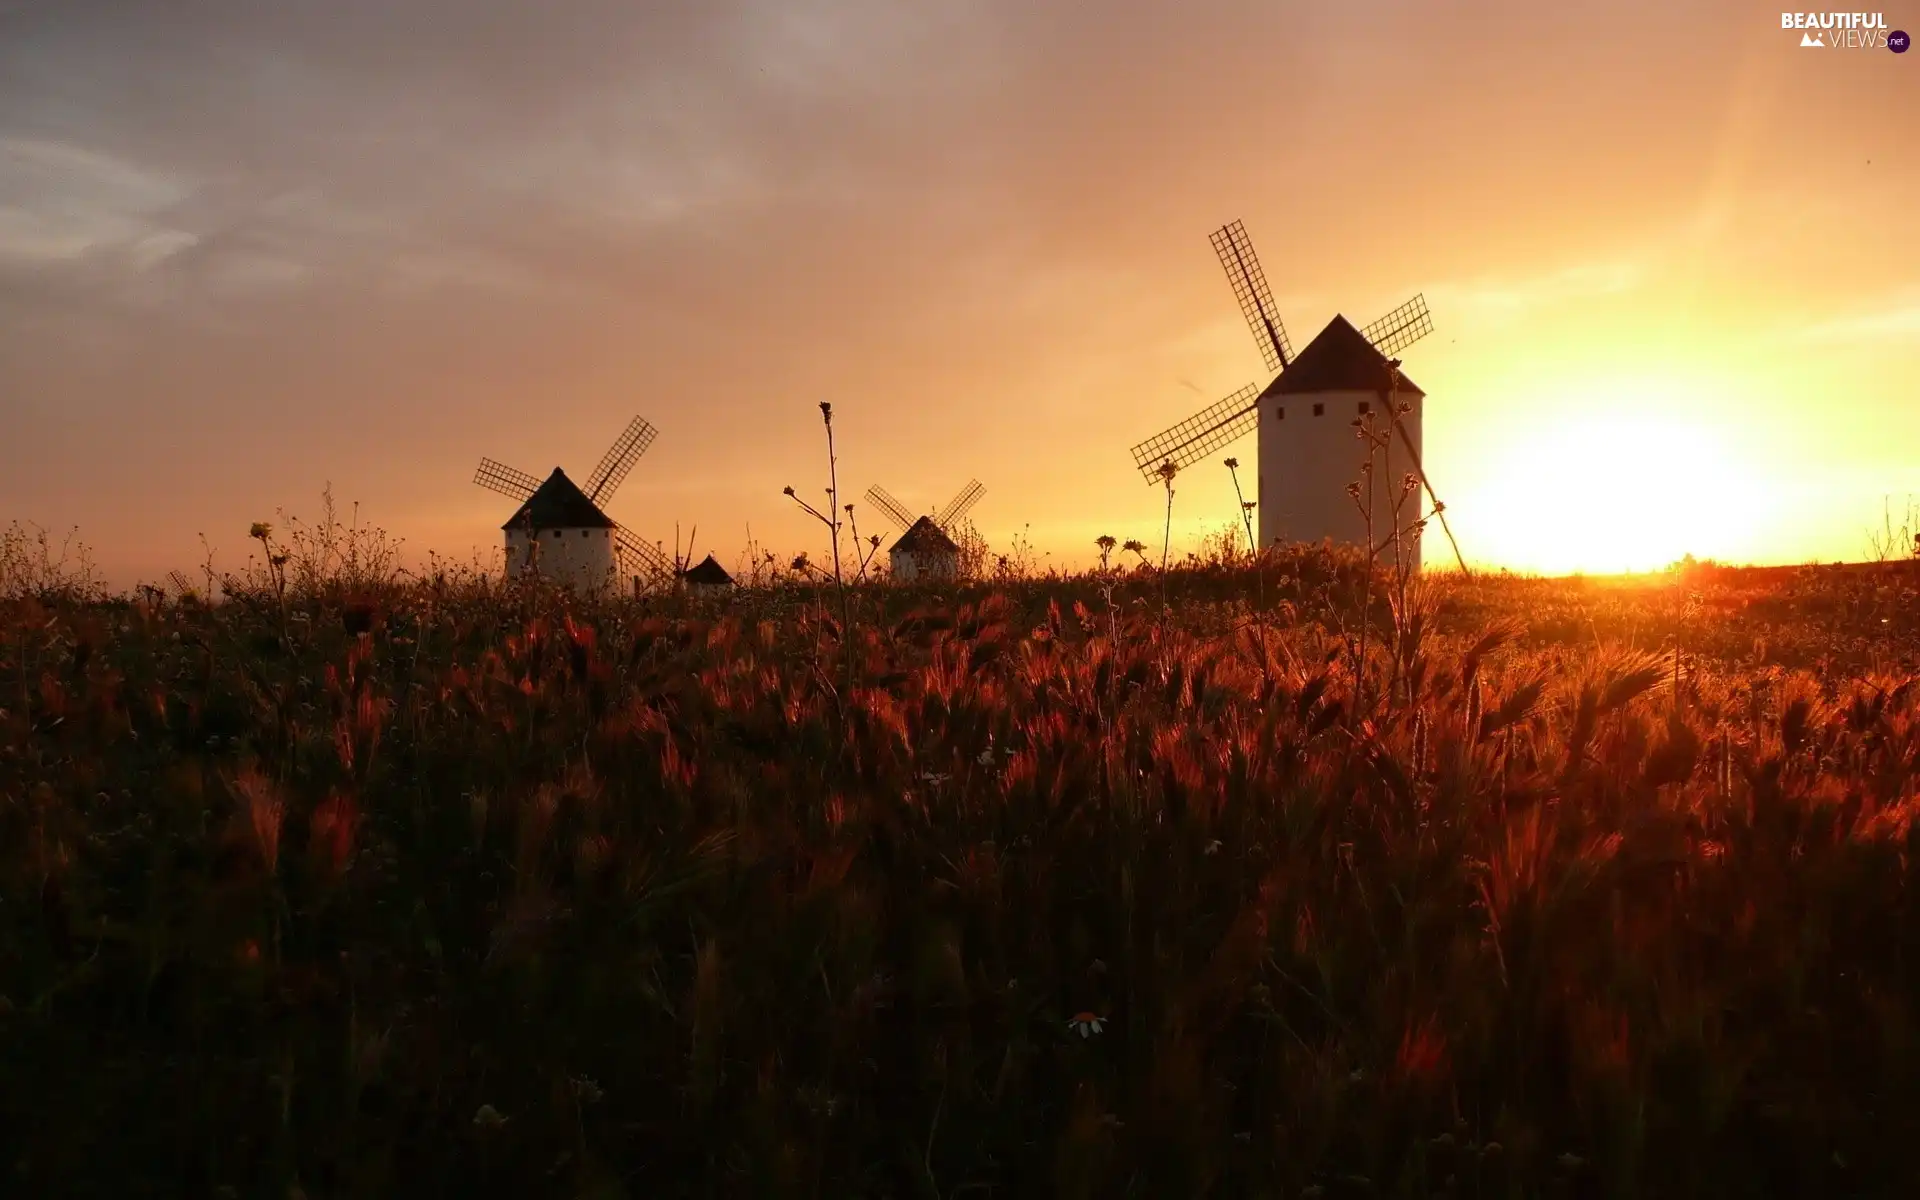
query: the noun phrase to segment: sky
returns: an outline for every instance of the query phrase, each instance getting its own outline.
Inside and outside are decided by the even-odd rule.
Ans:
[[[819,500],[829,478],[818,403],[832,402],[844,499],[877,482],[913,508],[935,509],[973,477],[987,486],[973,519],[998,552],[1025,549],[1039,565],[1084,566],[1101,534],[1159,542],[1166,497],[1132,470],[1128,447],[1262,375],[1261,362],[1206,238],[1222,222],[1244,219],[1297,347],[1338,311],[1361,325],[1421,293],[1436,331],[1402,356],[1426,400],[1426,464],[1469,561],[1541,572],[1654,568],[1682,555],[1778,563],[1865,556],[1868,529],[1920,496],[1920,53],[1807,48],[1759,4],[1630,0],[1610,5],[1149,0],[572,0],[560,7],[490,0],[0,0],[0,517],[78,533],[110,580],[123,585],[203,562],[240,566],[251,521],[314,515],[324,487],[420,554],[495,551],[512,503],[471,483],[480,457],[583,477],[634,414],[661,431],[608,510],[640,535],[736,565],[748,544],[820,556],[825,535],[781,490]],[[1238,519],[1223,452],[1175,481],[1173,553]],[[1920,0],[1886,22],[1920,32]]]

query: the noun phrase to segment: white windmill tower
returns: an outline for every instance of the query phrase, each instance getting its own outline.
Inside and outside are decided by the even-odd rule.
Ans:
[[[1388,485],[1369,497],[1376,538],[1391,527],[1394,444],[1404,452],[1451,544],[1452,536],[1421,461],[1423,391],[1398,372],[1397,353],[1432,332],[1431,318],[1420,294],[1363,330],[1337,315],[1297,356],[1293,354],[1265,276],[1241,221],[1216,230],[1210,238],[1273,378],[1263,390],[1251,384],[1131,450],[1135,463],[1150,484],[1160,483],[1169,468],[1177,471],[1204,459],[1257,428],[1259,436],[1257,508],[1262,547],[1279,540],[1367,544],[1367,519],[1348,493],[1365,452],[1357,447],[1353,425],[1373,412],[1392,427],[1386,474]],[[1417,538],[1410,547],[1414,566],[1420,564]],[[1368,547],[1376,555],[1384,544]]]
[[[917,516],[878,485],[868,489],[866,499],[882,512],[902,534],[889,549],[889,562],[893,577],[902,583],[922,578],[953,578],[958,572],[960,548],[954,535],[960,521],[980,499],[986,489],[976,480],[970,480],[938,514]]]
[[[675,565],[662,553],[607,516],[602,508],[658,434],[647,421],[636,416],[594,469],[583,490],[557,466],[545,481],[483,457],[473,482],[523,502],[503,527],[509,575],[537,575],[585,592],[605,590],[621,578],[672,579]]]

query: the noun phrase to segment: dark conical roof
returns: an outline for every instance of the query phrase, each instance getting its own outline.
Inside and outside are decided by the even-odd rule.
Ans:
[[[1264,391],[1261,397],[1333,392],[1379,392],[1387,386],[1386,360],[1361,332],[1340,315],[1336,315]],[[1423,391],[1402,373],[1398,392],[1403,395],[1424,396]]]
[[[537,530],[585,528],[613,528],[616,524],[571,481],[561,468],[556,467],[552,473],[503,526],[503,530],[531,528]]]
[[[938,553],[957,553],[960,547],[929,516],[922,516],[894,543],[889,552]]]
[[[710,553],[702,562],[684,572],[683,579],[693,584],[726,586],[733,582],[732,578]]]

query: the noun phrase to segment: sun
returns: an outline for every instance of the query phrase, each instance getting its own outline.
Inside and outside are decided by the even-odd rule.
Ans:
[[[1737,561],[1753,556],[1763,524],[1762,495],[1724,421],[1716,421],[1677,386],[1655,387],[1641,383],[1591,389],[1537,409],[1534,418],[1516,423],[1504,445],[1476,458],[1477,485],[1467,488],[1460,523],[1472,529],[1471,556],[1498,565],[1545,574],[1633,572],[1660,568],[1687,555]]]

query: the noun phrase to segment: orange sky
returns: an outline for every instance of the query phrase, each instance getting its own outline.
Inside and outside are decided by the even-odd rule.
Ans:
[[[820,553],[820,532],[780,494],[826,484],[816,402],[833,401],[848,498],[878,481],[912,506],[936,507],[973,475],[989,488],[974,517],[999,548],[1021,530],[1057,563],[1086,563],[1098,534],[1157,541],[1163,497],[1131,470],[1127,447],[1258,376],[1261,364],[1206,240],[1223,220],[1245,219],[1298,347],[1337,310],[1363,324],[1421,290],[1438,330],[1404,357],[1428,399],[1427,459],[1469,559],[1541,571],[1656,566],[1683,554],[1769,562],[1861,557],[1885,496],[1920,496],[1920,53],[1801,49],[1775,13],[1750,3],[1474,4],[807,0],[569,0],[564,21],[493,0],[184,0],[173,5],[0,3],[0,516],[79,530],[116,583],[196,565],[203,531],[229,567],[245,559],[247,525],[281,507],[309,516],[325,482],[420,551],[493,547],[511,504],[470,484],[479,457],[583,474],[635,412],[662,432],[609,509],[623,524],[672,544],[675,521],[731,566],[747,541]],[[1218,458],[1178,479],[1175,549],[1237,516]],[[1920,30],[1913,6],[1885,14],[1893,27]]]

